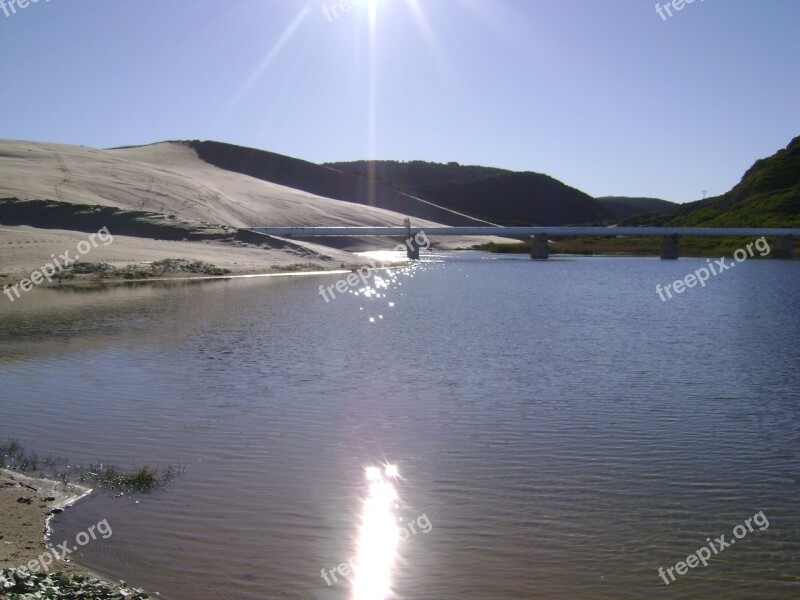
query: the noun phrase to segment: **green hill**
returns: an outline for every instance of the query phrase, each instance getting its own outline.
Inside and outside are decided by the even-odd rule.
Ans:
[[[661,225],[702,227],[800,227],[800,137],[796,137],[785,149],[780,150],[771,157],[759,160],[746,172],[738,185],[724,195],[678,206],[668,211],[656,215],[635,217],[627,221],[625,225]]]

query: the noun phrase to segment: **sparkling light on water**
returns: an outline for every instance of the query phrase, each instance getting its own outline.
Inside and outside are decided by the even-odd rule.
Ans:
[[[363,507],[361,524],[359,534],[357,560],[354,567],[355,575],[353,582],[353,600],[383,600],[389,597],[391,590],[391,576],[396,557],[400,533],[395,514],[398,495],[393,481],[400,475],[396,465],[386,464],[383,468],[374,466],[367,467],[365,472],[368,483],[368,494]]]

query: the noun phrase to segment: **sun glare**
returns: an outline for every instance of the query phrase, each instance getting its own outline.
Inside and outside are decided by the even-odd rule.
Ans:
[[[393,480],[400,476],[396,465],[387,464],[382,467],[372,466],[365,468],[365,476],[368,483],[368,493],[364,503],[359,534],[357,558],[354,573],[352,600],[384,600],[390,597],[392,568],[395,562],[400,533],[395,514],[398,496]]]

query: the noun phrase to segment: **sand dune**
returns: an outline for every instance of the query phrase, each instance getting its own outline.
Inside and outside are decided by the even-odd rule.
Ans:
[[[196,258],[239,273],[265,272],[293,264],[310,263],[321,268],[338,268],[343,264],[355,264],[356,259],[348,253],[317,244],[264,238],[263,248],[259,239],[235,237],[236,230],[257,226],[352,226],[403,225],[405,215],[379,208],[319,196],[219,168],[202,161],[192,147],[179,142],[167,142],[146,146],[105,150],[76,146],[20,141],[0,140],[0,271],[2,284],[41,266],[53,254],[72,248],[92,231],[108,224],[116,240],[112,246],[97,248],[85,260],[121,265],[171,258]],[[398,240],[376,239],[346,242],[350,249],[384,248],[396,245]],[[482,242],[487,238],[448,238],[438,241],[443,248],[463,247]],[[419,227],[441,226],[434,222],[415,219],[413,225]]]
[[[25,200],[48,199],[76,204],[107,206],[128,210],[147,210],[194,220],[227,225],[239,228],[275,225],[335,226],[340,225],[402,225],[405,216],[385,210],[317,196],[243,175],[219,169],[200,160],[194,150],[180,143],[163,143],[150,146],[111,150],[40,143],[0,141],[0,196]],[[433,226],[433,222],[419,221],[414,225]]]

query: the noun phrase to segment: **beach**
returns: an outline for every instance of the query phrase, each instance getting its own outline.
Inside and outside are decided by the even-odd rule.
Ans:
[[[49,523],[52,516],[70,507],[77,501],[91,493],[91,489],[74,484],[34,478],[0,468],[0,512],[3,516],[0,526],[0,582],[0,597],[42,597],[29,594],[16,595],[26,588],[32,592],[35,583],[28,573],[51,575],[50,581],[68,597],[80,588],[85,598],[144,597],[138,590],[131,590],[114,582],[104,581],[91,572],[76,565],[68,559],[59,559],[59,550],[49,538],[50,530]],[[120,595],[123,589],[128,596]]]

